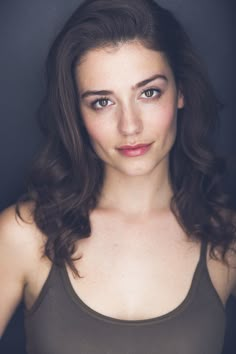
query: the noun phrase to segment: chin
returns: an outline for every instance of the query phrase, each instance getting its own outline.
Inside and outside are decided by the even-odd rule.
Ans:
[[[130,177],[147,176],[154,172],[154,170],[158,168],[158,163],[154,164],[156,165],[148,166],[137,166],[139,165],[134,166],[133,167],[131,163],[130,166],[121,168],[121,167],[116,168],[119,172],[120,173],[122,174]]]

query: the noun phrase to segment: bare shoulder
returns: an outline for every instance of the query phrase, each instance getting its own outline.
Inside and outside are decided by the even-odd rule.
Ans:
[[[0,300],[0,336],[4,331],[17,306],[24,297],[25,290],[31,282],[32,274],[36,273],[40,263],[44,248],[45,238],[35,225],[32,215],[32,204],[26,203],[21,205],[20,209],[22,218],[18,216],[15,209],[15,204],[2,211],[0,215],[0,281],[1,285]]]
[[[16,206],[12,205],[4,210],[0,214],[0,227],[2,236],[6,241],[19,243],[26,241],[27,243],[35,241],[42,242],[45,238],[36,225],[34,221],[33,212],[33,204],[29,202],[27,203],[22,203],[20,206],[20,218],[16,212]]]
[[[27,270],[28,266],[32,264],[40,255],[44,248],[45,240],[44,236],[37,227],[34,221],[33,214],[33,207],[32,203],[25,203],[20,205],[20,211],[21,219],[16,212],[15,205],[10,206],[1,212],[0,217],[0,239],[2,252],[11,264],[21,268],[23,272]]]
[[[229,266],[228,272],[228,276],[230,287],[230,293],[236,297],[236,210],[226,210],[222,212],[224,217],[227,219],[225,220],[231,223],[234,229],[235,236],[233,242],[231,243],[229,248],[226,254],[226,258],[228,262]]]

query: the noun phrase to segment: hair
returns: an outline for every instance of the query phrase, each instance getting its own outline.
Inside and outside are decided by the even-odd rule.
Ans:
[[[222,248],[221,258],[228,265],[225,254],[235,240],[234,210],[229,195],[224,191],[223,178],[227,169],[226,158],[215,153],[214,142],[219,126],[219,112],[222,106],[213,89],[204,66],[194,50],[190,39],[182,26],[172,13],[152,0],[86,0],[76,9],[54,41],[49,52],[46,65],[47,82],[46,93],[40,109],[39,122],[46,139],[43,147],[32,166],[27,192],[19,198],[16,204],[16,212],[19,217],[21,203],[27,201],[33,202],[33,218],[37,226],[47,237],[44,253],[52,262],[61,265],[66,262],[75,274],[81,277],[73,264],[76,241],[91,235],[91,228],[89,214],[97,206],[104,178],[104,165],[93,150],[80,113],[78,96],[75,79],[75,68],[86,53],[92,49],[118,45],[130,41],[139,41],[147,48],[163,52],[172,70],[177,87],[182,91],[186,105],[178,111],[176,139],[170,152],[169,167],[171,185],[173,190],[173,197],[171,201],[171,209],[179,224],[189,237],[210,242],[210,256],[217,260],[216,247]]]

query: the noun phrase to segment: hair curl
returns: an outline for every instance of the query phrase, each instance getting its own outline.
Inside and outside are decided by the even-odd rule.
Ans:
[[[178,111],[176,140],[170,152],[169,164],[171,185],[174,193],[171,203],[171,209],[180,225],[189,237],[208,241],[211,245],[210,253],[216,260],[215,247],[222,246],[222,258],[226,264],[225,254],[235,239],[235,227],[232,216],[233,208],[229,197],[224,191],[222,180],[227,167],[225,158],[218,156],[214,150],[214,135],[219,127],[219,111],[222,105],[217,98],[207,76],[207,72],[192,47],[191,41],[182,26],[170,11],[160,6],[152,0],[87,0],[80,5],[66,23],[54,42],[49,52],[46,68],[47,76],[47,86],[46,95],[40,110],[40,126],[46,137],[45,145],[32,166],[28,191],[16,203],[16,212],[20,217],[20,202],[25,201],[33,201],[34,209],[33,214],[36,225],[47,237],[44,254],[52,261],[60,265],[66,262],[75,274],[80,276],[73,263],[76,240],[90,236],[91,232],[89,213],[96,207],[102,186],[104,174],[103,163],[96,155],[92,147],[80,113],[75,80],[75,67],[86,52],[92,49],[137,40],[147,48],[163,52],[173,72],[177,87],[182,91],[185,101],[185,107]]]

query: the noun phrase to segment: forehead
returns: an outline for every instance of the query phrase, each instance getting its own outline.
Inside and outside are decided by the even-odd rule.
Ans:
[[[82,58],[76,69],[76,80],[80,88],[81,87],[93,86],[103,87],[107,85],[111,86],[118,82],[125,82],[131,85],[136,82],[140,81],[155,74],[163,74],[170,77],[173,75],[163,52],[148,49],[138,42],[129,42],[121,44],[118,46],[109,46],[101,48],[89,50]]]

